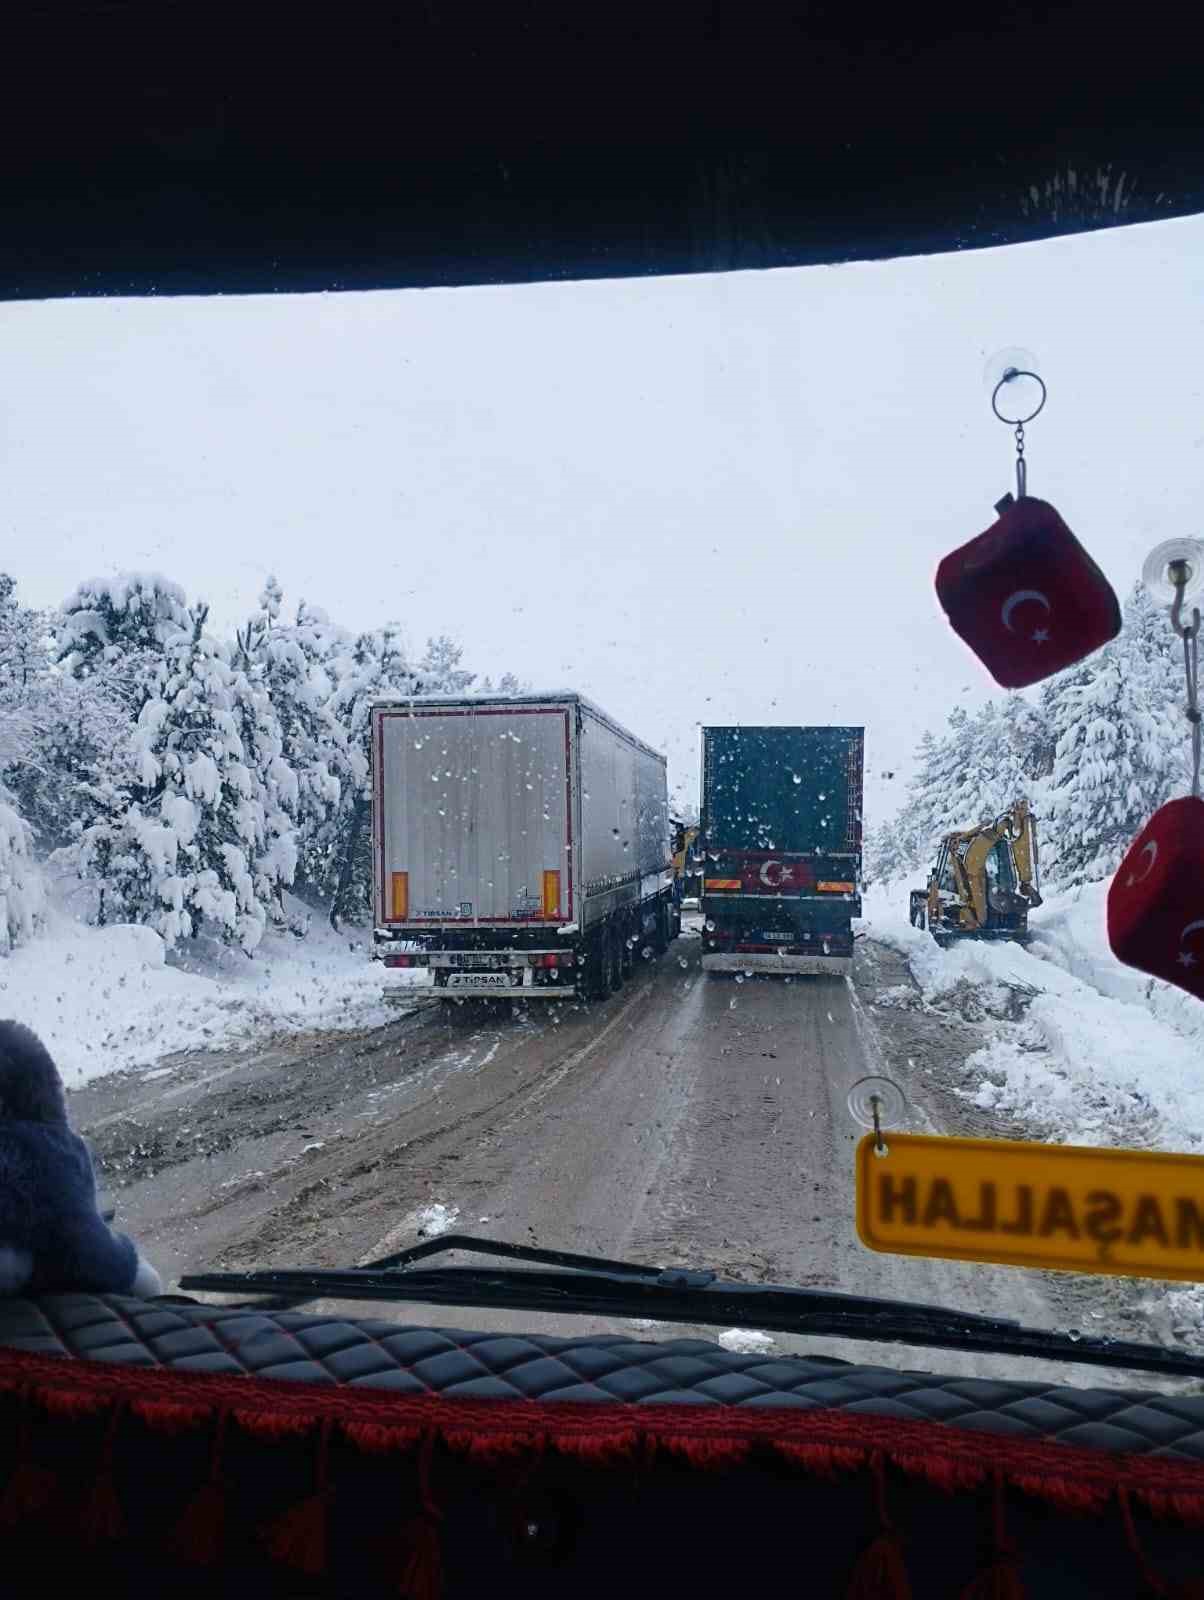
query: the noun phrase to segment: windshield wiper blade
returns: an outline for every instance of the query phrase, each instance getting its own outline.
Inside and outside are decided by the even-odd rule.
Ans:
[[[188,1274],[181,1281],[181,1290],[264,1295],[275,1308],[303,1305],[314,1299],[370,1300],[511,1309],[556,1314],[579,1314],[752,1328],[767,1331],[1046,1359],[1183,1376],[1204,1377],[1204,1356],[1165,1347],[1026,1327],[1015,1320],[949,1310],[944,1307],[828,1291],[725,1280],[709,1270],[664,1268],[447,1233],[356,1269],[298,1268]],[[429,1256],[459,1250],[532,1264],[524,1267],[415,1267]]]

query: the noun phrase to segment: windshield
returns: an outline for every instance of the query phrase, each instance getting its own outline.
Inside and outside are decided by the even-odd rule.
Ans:
[[[1060,1330],[1199,1346],[1204,1296],[1195,1286],[871,1253],[854,1228],[855,1083],[874,1074],[898,1085],[909,1130],[1192,1152],[1204,1138],[1201,1002],[1114,959],[1104,931],[1107,885],[1127,847],[1161,803],[1188,790],[1181,659],[1162,604],[1138,583],[1149,547],[1196,528],[1200,448],[1198,321],[1204,221],[1191,219],[959,255],[726,275],[367,294],[14,304],[0,307],[10,403],[3,455],[9,552],[0,586],[0,1007],[35,1029],[54,1055],[122,1226],[171,1285],[201,1268],[358,1265],[445,1231],[1010,1316]],[[1124,631],[1084,661],[1016,693],[998,688],[943,615],[931,585],[940,558],[991,526],[1015,478],[1015,438],[990,411],[998,353],[1028,350],[1050,395],[1025,440],[1029,491],[1054,503],[1122,599]],[[942,843],[1023,801],[1037,818],[1043,901],[1026,901],[1017,830],[979,855],[982,893],[967,894]],[[463,1326],[617,1329],[615,1321],[403,1304],[372,1313]],[[736,1328],[693,1330],[733,1348],[898,1361],[899,1351]],[[938,1370],[1032,1376],[1033,1362],[908,1350],[906,1360]],[[1029,594],[1004,619],[1036,636],[1048,620]]]

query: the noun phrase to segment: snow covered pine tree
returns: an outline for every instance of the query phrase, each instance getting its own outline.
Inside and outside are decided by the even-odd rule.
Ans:
[[[1184,744],[1178,722],[1167,710],[1177,702],[1178,685],[1168,689],[1169,650],[1147,594],[1138,584],[1125,603],[1125,630],[1103,650],[1047,684],[1041,699],[1056,746],[1050,794],[1051,872],[1063,886],[1099,880],[1112,873],[1129,844],[1150,817],[1183,780]]]
[[[331,704],[346,739],[339,806],[322,831],[324,880],[331,926],[337,929],[343,920],[358,921],[366,914],[371,892],[371,857],[369,820],[371,803],[370,710],[375,700],[410,696],[429,691],[425,675],[408,664],[400,629],[394,624],[379,630],[360,634],[332,652],[331,663],[336,685]]]
[[[180,588],[159,578],[129,576],[85,585],[65,608],[62,660],[77,675],[101,672],[131,681],[135,723],[126,762],[86,786],[94,814],[82,831],[76,856],[80,873],[100,885],[99,921],[139,921],[155,928],[169,945],[206,929],[252,953],[295,860],[294,828],[278,797],[288,778],[278,764],[281,740],[267,697],[231,666],[221,645],[206,633],[207,606],[189,612]]]
[[[266,781],[275,786],[276,798],[295,828],[297,857],[302,885],[321,881],[324,827],[338,809],[342,787],[339,774],[348,770],[346,735],[332,708],[333,682],[326,663],[336,634],[322,616],[300,603],[294,624],[281,623],[282,589],[271,576],[260,597],[260,610],[238,634],[234,662],[266,693],[279,728],[281,747],[279,758],[266,767]]]

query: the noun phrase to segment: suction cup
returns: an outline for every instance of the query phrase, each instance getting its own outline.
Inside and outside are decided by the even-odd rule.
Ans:
[[[1151,596],[1162,604],[1171,605],[1175,601],[1177,589],[1174,578],[1176,565],[1182,562],[1186,580],[1183,589],[1184,600],[1189,600],[1204,592],[1204,541],[1195,538],[1181,537],[1165,541],[1149,553],[1142,567],[1142,579]]]

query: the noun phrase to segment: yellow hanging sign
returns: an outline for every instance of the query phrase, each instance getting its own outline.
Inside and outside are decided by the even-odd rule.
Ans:
[[[875,1251],[1088,1273],[1204,1282],[1204,1157],[1010,1141],[912,1135],[883,1130],[884,1154],[878,1154],[873,1132],[862,1138],[857,1151],[857,1229],[863,1244]]]

